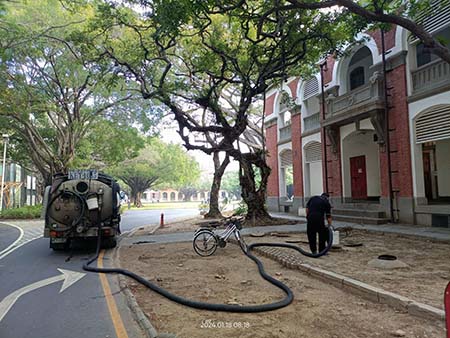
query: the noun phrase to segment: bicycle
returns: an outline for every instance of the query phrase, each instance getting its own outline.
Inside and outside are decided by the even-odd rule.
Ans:
[[[218,247],[224,248],[226,245],[228,240],[233,233],[242,251],[247,255],[247,245],[239,232],[242,228],[241,219],[231,217],[224,220],[226,227],[220,234],[216,234],[213,229],[220,225],[220,223],[210,223],[210,227],[201,227],[194,233],[193,244],[194,251],[199,255],[204,257],[211,256],[216,251]]]

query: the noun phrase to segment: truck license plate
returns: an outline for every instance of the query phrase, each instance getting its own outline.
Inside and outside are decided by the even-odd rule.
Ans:
[[[94,180],[98,179],[98,170],[96,169],[70,169],[68,172],[68,179],[71,180],[89,180],[93,179]]]
[[[52,238],[52,243],[65,243],[66,241],[66,239],[64,238]]]

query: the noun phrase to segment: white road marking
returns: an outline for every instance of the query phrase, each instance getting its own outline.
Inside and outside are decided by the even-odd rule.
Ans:
[[[24,235],[24,233],[23,229],[13,224],[2,222],[1,223],[15,228],[19,230],[20,234],[18,238],[9,246],[5,249],[0,252],[0,258],[1,260],[4,256],[3,255],[7,252],[14,248],[22,239]]]
[[[21,288],[15,291],[3,299],[0,303],[0,323],[19,298],[27,293],[42,287],[61,281],[63,282],[60,293],[85,276],[87,274],[74,271],[62,269],[57,268],[62,274],[42,280]]]
[[[19,238],[15,241],[9,246],[5,249],[0,252],[0,260],[2,259],[17,249],[26,244],[36,239],[43,237],[43,230],[39,228],[31,228],[23,229],[16,225],[9,223],[4,222],[0,222],[0,223],[17,228],[20,232]]]

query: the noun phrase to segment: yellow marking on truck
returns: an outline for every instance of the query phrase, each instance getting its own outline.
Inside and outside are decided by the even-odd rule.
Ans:
[[[113,296],[111,290],[109,283],[105,274],[101,273],[100,272],[99,276],[110,314],[115,330],[117,338],[128,338],[128,335],[126,331],[115,301]],[[98,258],[98,267],[101,268],[103,267],[104,250],[102,250]]]

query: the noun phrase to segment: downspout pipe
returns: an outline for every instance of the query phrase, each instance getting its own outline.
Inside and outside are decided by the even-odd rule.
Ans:
[[[326,117],[325,107],[325,103],[324,80],[324,73],[323,75],[324,70],[327,70],[327,61],[325,58],[324,62],[320,63],[321,88],[321,95],[322,117],[322,121],[325,121]],[[325,192],[329,194],[328,175],[328,167],[327,144],[327,138],[326,131],[325,127],[322,127],[323,138],[324,142],[324,152],[323,156],[324,162],[325,186]]]
[[[389,194],[390,219],[393,224],[397,222],[394,212],[393,188],[392,177],[391,152],[390,134],[389,111],[388,93],[387,78],[386,56],[385,37],[385,33],[383,28],[381,28],[382,59],[383,75],[384,99],[385,121],[385,131],[386,135],[385,138],[385,144],[387,155],[388,184]]]

